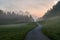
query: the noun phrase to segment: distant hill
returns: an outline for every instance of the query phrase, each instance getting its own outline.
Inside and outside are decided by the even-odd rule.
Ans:
[[[60,16],[60,1],[55,5],[54,5],[52,9],[48,10],[47,13],[42,17],[44,18],[48,18],[56,16]]]

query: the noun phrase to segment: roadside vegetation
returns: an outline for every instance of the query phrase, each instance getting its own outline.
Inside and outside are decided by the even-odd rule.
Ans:
[[[52,40],[60,40],[60,0],[58,3],[54,5],[51,9],[47,11],[45,15],[41,18],[40,17],[39,23],[40,21],[40,25],[41,23],[43,27],[42,29],[42,32]]]
[[[25,12],[21,11],[17,12],[13,11],[5,11],[0,9],[0,40],[24,40],[25,37],[28,32],[37,26],[36,23],[32,23],[34,22],[33,18],[28,11]]]
[[[42,31],[42,32],[52,40],[60,40],[60,16],[56,16],[58,17],[53,17],[48,19],[44,19],[44,20],[40,22],[43,26]]]
[[[12,24],[8,25],[0,25],[0,40],[24,40],[25,37],[28,32],[37,26],[36,23],[28,23],[26,24],[21,24],[23,25],[17,24],[10,25]]]

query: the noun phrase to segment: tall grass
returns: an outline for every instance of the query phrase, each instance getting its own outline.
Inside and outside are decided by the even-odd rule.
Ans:
[[[37,26],[36,23],[28,23],[29,24],[23,25],[23,26],[18,25],[17,26],[15,25],[15,27],[12,26],[10,25],[8,25],[8,27],[5,28],[5,27],[2,27],[0,26],[0,40],[24,40],[24,39],[27,33],[34,28]],[[11,28],[9,26],[11,26]],[[9,28],[8,27],[9,27]]]
[[[50,40],[60,40],[60,17],[52,17],[54,18],[50,18],[45,20],[41,22],[43,26],[42,32],[50,38],[52,39]]]

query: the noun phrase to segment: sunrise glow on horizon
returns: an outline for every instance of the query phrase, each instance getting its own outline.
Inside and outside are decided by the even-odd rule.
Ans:
[[[7,10],[13,10],[11,9],[15,10],[18,10],[19,12],[19,10],[31,12],[29,13],[35,17],[41,17],[46,13],[44,12],[48,12],[46,11],[50,9],[51,8],[53,8],[51,7],[59,1],[60,0],[0,0],[0,9]]]

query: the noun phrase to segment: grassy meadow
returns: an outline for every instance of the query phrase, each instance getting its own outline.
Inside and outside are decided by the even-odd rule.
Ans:
[[[43,24],[42,32],[52,40],[60,40],[60,16],[56,16],[58,17],[54,17],[47,19],[43,19],[45,20],[41,21],[42,26]]]
[[[25,37],[28,32],[37,26],[36,23],[29,23],[25,24],[17,24],[5,25],[0,25],[0,40],[24,40]]]

